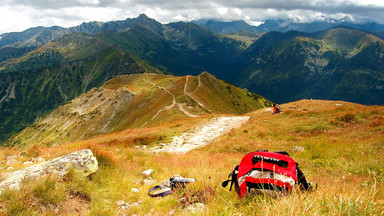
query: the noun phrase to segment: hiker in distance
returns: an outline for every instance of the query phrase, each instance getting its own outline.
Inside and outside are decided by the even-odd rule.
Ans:
[[[280,113],[280,108],[278,104],[273,104],[273,111],[272,115],[278,113]]]

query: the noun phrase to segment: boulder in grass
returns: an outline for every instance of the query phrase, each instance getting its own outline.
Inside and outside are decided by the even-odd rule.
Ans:
[[[11,186],[13,190],[21,187],[19,187],[20,182],[24,179],[36,179],[44,175],[57,175],[63,177],[68,173],[71,168],[83,176],[87,176],[97,171],[98,167],[98,163],[91,150],[85,149],[73,153],[43,162],[42,163],[27,167],[26,168],[9,173],[5,173],[3,176],[3,180],[0,184],[0,193]]]

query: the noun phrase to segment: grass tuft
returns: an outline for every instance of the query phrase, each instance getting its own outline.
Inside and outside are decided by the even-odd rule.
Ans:
[[[114,154],[110,151],[101,149],[102,148],[96,147],[98,146],[94,144],[91,144],[87,145],[87,148],[91,150],[96,158],[98,162],[99,166],[104,167],[116,167],[118,163],[118,161]]]
[[[43,151],[42,150],[41,146],[39,144],[35,144],[33,145],[29,148],[28,148],[26,152],[27,152],[27,155],[31,157],[37,157],[41,155]]]

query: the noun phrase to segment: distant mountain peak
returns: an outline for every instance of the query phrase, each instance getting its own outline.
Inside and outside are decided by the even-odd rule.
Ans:
[[[151,19],[145,14],[143,13],[139,15],[138,18],[141,19]]]

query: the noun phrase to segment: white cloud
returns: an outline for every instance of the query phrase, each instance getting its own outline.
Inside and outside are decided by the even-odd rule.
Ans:
[[[213,18],[225,20],[237,20],[242,19],[250,23],[259,23],[269,19],[285,19],[290,18],[302,22],[306,22],[325,19],[323,17],[338,18],[347,18],[351,20],[362,21],[375,21],[380,23],[384,23],[384,0],[272,0],[169,0],[67,0],[63,1],[51,0],[2,0],[0,3],[0,18],[2,21],[0,27],[0,33],[15,31],[19,31],[36,26],[48,26],[57,25],[65,27],[77,25],[83,22],[120,20],[135,17],[142,13],[163,23],[178,21],[187,21],[204,18]]]

